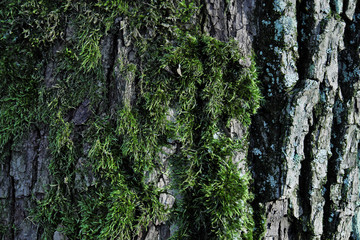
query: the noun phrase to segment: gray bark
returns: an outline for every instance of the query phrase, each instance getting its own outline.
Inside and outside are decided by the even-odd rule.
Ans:
[[[355,0],[341,1],[330,0],[318,1],[272,0],[206,0],[203,4],[203,31],[224,42],[234,37],[245,56],[255,51],[264,100],[262,107],[254,117],[250,130],[248,157],[248,164],[254,180],[254,210],[266,218],[264,239],[360,239],[359,181],[358,144],[360,137],[359,127],[360,113],[359,57],[360,31],[360,2]],[[51,181],[51,175],[48,168],[51,156],[48,144],[48,129],[34,128],[14,147],[10,141],[5,153],[5,161],[0,164],[0,223],[4,226],[15,226],[1,239],[39,239],[43,230],[29,218],[28,210],[32,205],[31,197],[42,199]],[[128,36],[130,30],[126,19],[120,18],[114,23],[119,25],[119,32],[107,36],[101,41],[104,73],[107,77],[108,98],[112,101],[99,103],[99,112],[107,108],[115,110],[126,102],[134,102],[134,75],[124,76],[115,61],[120,58],[126,64],[138,64],[133,44]],[[168,239],[175,229],[165,222],[151,223],[139,239],[153,240],[158,239]],[[76,167],[80,173],[76,176],[77,188],[82,189],[90,186],[96,181],[92,174],[83,174],[88,171],[83,165],[84,158],[79,158]],[[79,128],[91,115],[88,106],[88,100],[84,99],[83,103],[73,112],[69,119]],[[149,177],[149,181],[158,181],[159,188],[168,185],[171,180],[166,174],[167,158],[163,156],[163,167]],[[55,85],[53,73],[57,63],[50,60],[44,74],[46,88]],[[171,208],[175,200],[174,193],[160,195],[161,202]],[[53,239],[67,239],[60,231],[54,232]],[[232,131],[242,135],[242,130],[237,124]],[[56,49],[61,47],[61,43],[53,48],[53,59],[56,59]],[[164,149],[170,155],[175,149]],[[71,38],[71,29],[67,30],[67,37]],[[260,221],[255,224],[260,227]]]
[[[265,105],[255,118],[252,127],[251,148],[249,153],[253,168],[258,200],[265,205],[267,225],[266,239],[350,239],[352,232],[355,239],[360,237],[352,230],[357,228],[357,221],[352,219],[357,211],[358,187],[358,120],[359,114],[357,109],[358,87],[358,63],[359,56],[358,47],[359,35],[356,15],[359,11],[359,4],[355,1],[275,1],[271,4],[263,1],[258,10],[259,22],[259,41],[255,50],[264,52],[260,57],[264,82]],[[262,40],[261,32],[268,32],[271,37]]]

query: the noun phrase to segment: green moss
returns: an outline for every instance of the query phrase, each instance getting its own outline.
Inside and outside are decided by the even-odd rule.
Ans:
[[[233,161],[234,151],[246,151],[246,139],[232,139],[225,133],[232,119],[237,119],[244,126],[250,125],[250,118],[259,106],[260,96],[255,65],[247,68],[238,64],[241,58],[236,41],[225,43],[200,33],[200,26],[191,24],[200,9],[198,2],[179,2],[151,0],[147,5],[140,1],[129,3],[117,1],[47,3],[33,0],[20,5],[9,0],[1,12],[4,24],[1,29],[1,50],[6,53],[0,60],[0,73],[2,78],[0,108],[1,147],[26,133],[31,125],[47,130],[49,135],[51,183],[45,198],[37,201],[37,207],[32,210],[32,216],[44,229],[43,239],[51,238],[56,229],[64,233],[71,239],[133,239],[152,222],[171,220],[180,227],[174,238],[195,239],[205,236],[210,239],[231,239],[236,236],[246,239],[252,239],[254,222],[249,202],[252,198],[249,188],[250,175],[241,175],[237,165]],[[100,41],[108,34],[120,31],[113,23],[119,17],[126,18],[133,32],[129,35],[140,59],[139,65],[127,64],[119,60],[118,65],[124,76],[131,73],[135,78],[137,97],[135,103],[126,102],[114,112],[104,107],[109,100],[101,60]],[[178,201],[174,209],[166,209],[158,200],[163,191],[146,177],[159,167],[161,149],[170,145],[169,138],[182,149],[171,157],[173,188],[178,190],[183,199]],[[80,126],[71,121],[71,114],[85,99],[90,99],[89,110],[92,114],[86,122]],[[55,59],[57,64],[52,76],[57,81],[51,86],[44,86],[44,72],[48,63]],[[94,181],[79,186],[78,179],[85,179],[89,174],[94,176]],[[174,109],[176,113],[175,120],[168,120],[168,109]],[[58,51],[54,54],[52,47],[60,43]],[[70,25],[76,35],[68,35]]]
[[[14,3],[7,4],[7,0],[1,4],[0,18],[1,19],[0,36],[0,49],[1,53],[0,60],[0,76],[1,80],[0,91],[0,151],[3,152],[6,144],[11,141],[16,142],[29,128],[31,124],[35,120],[36,114],[37,99],[38,95],[37,88],[40,81],[39,76],[33,73],[41,71],[42,63],[38,58],[40,53],[32,47],[31,42],[26,37],[25,31],[26,29],[25,19],[20,19],[13,15],[11,8],[15,8]],[[1,156],[0,160],[4,160]],[[21,6],[19,10],[22,11]]]
[[[241,176],[232,158],[234,152],[243,150],[244,139],[231,139],[223,132],[223,127],[229,126],[231,119],[236,118],[244,125],[249,125],[250,117],[256,110],[259,105],[260,95],[257,85],[255,67],[244,68],[239,65],[240,55],[235,42],[224,43],[207,36],[197,37],[184,33],[175,46],[165,46],[156,59],[160,59],[160,66],[150,60],[151,68],[149,68],[141,82],[144,96],[141,106],[146,106],[142,112],[150,111],[146,115],[155,117],[149,121],[159,127],[159,134],[166,128],[166,113],[169,108],[176,109],[177,114],[174,132],[171,137],[180,143],[182,150],[172,160],[176,190],[180,189],[182,199],[176,211],[176,221],[180,229],[173,238],[180,239],[197,239],[205,236],[209,239],[242,237],[244,239],[252,239],[253,224],[251,208],[248,202],[251,198],[249,191],[249,175]],[[181,74],[175,73],[181,69]]]

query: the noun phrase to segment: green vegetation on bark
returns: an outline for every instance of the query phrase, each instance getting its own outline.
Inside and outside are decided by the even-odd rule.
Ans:
[[[19,4],[15,1],[8,0],[1,3],[0,62],[0,129],[1,133],[0,152],[6,152],[5,146],[10,142],[16,143],[32,128],[48,129],[51,153],[50,168],[52,181],[44,198],[35,199],[37,207],[31,210],[33,220],[44,228],[43,239],[50,239],[55,230],[60,231],[72,239],[131,239],[140,233],[152,222],[169,220],[178,227],[174,239],[233,239],[237,236],[244,239],[252,239],[253,229],[253,215],[249,202],[253,198],[249,189],[250,174],[241,174],[238,164],[233,160],[234,152],[245,151],[247,138],[230,137],[228,131],[231,121],[235,119],[245,126],[250,125],[250,118],[259,106],[260,94],[254,60],[249,68],[238,64],[241,57],[235,40],[225,43],[208,36],[200,31],[200,26],[191,24],[200,10],[199,3],[184,1],[161,1],[153,0],[146,4],[140,1],[129,4],[123,1],[73,2],[69,1],[62,3],[32,0]],[[124,64],[121,58],[116,62],[124,75],[130,73],[135,76],[136,99],[134,103],[126,102],[113,111],[102,106],[108,101],[107,77],[102,66],[101,40],[109,34],[117,34],[120,30],[114,23],[118,17],[127,18],[131,31],[130,36],[140,60],[139,64]],[[175,207],[170,209],[160,203],[159,196],[164,191],[147,177],[161,164],[160,155],[165,146],[169,148],[176,145],[177,149],[170,159],[173,182],[171,188],[177,190],[180,198],[176,200]],[[71,118],[73,111],[86,101],[89,112],[88,120],[76,125]],[[46,87],[44,78],[47,65],[55,60],[54,82]],[[90,174],[93,178],[92,184],[79,187],[77,182]],[[171,109],[175,114],[169,118]]]

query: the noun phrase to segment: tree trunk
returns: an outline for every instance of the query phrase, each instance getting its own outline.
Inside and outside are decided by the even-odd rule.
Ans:
[[[152,239],[244,239],[360,239],[359,182],[358,150],[360,111],[359,59],[360,55],[360,2],[355,0],[342,1],[328,0],[252,0],[156,1],[126,3],[119,1],[100,1],[96,3],[45,3],[32,0],[20,5],[11,0],[0,3],[1,13],[0,114],[0,239]],[[257,111],[259,100],[259,86],[262,94],[261,106]],[[257,74],[253,71],[256,63]]]

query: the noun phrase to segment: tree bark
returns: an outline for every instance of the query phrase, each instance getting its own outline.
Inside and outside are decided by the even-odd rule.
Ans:
[[[358,160],[360,108],[359,62],[360,52],[360,2],[355,0],[342,1],[292,0],[204,0],[196,15],[189,19],[190,25],[199,24],[201,33],[226,43],[234,38],[244,57],[239,64],[246,67],[250,66],[252,53],[255,58],[263,101],[249,128],[235,120],[228,130],[231,138],[249,136],[247,153],[239,151],[234,160],[238,162],[247,155],[247,163],[240,166],[239,171],[250,172],[253,180],[250,189],[254,195],[252,204],[255,225],[253,239],[360,239],[359,184],[359,164]],[[68,239],[65,217],[54,217],[52,232],[47,232],[39,218],[34,219],[37,202],[44,200],[52,188],[62,188],[68,198],[62,201],[78,202],[80,197],[101,198],[92,192],[103,179],[99,179],[102,169],[92,170],[90,156],[93,143],[108,136],[101,136],[90,142],[83,141],[96,116],[110,119],[125,106],[135,107],[140,93],[139,80],[132,71],[124,71],[131,66],[143,67],[140,47],[136,43],[135,38],[150,38],[155,40],[160,31],[151,29],[135,29],[129,18],[119,13],[114,19],[111,29],[98,40],[103,81],[94,74],[89,86],[103,98],[95,100],[81,93],[75,108],[62,108],[68,110],[58,119],[33,122],[20,133],[13,133],[9,139],[2,136],[2,158],[0,165],[0,239],[39,239],[47,234],[57,240]],[[160,156],[161,164],[155,166],[153,171],[147,172],[146,181],[166,190],[159,194],[159,202],[170,210],[163,219],[150,217],[135,239],[169,239],[178,226],[169,220],[174,204],[182,199],[174,189],[169,189],[172,182],[171,157],[176,155],[182,146],[175,141],[162,149]],[[68,72],[62,71],[63,56],[60,52],[68,48],[79,30],[76,18],[72,12],[66,19],[64,35],[49,44],[39,58],[45,62],[42,72],[42,80],[36,89],[46,94],[63,88],[73,92],[78,89],[66,89],[60,82],[67,78]],[[70,152],[77,156],[60,172],[55,172],[57,159],[71,158]],[[61,138],[56,128],[56,124],[63,129],[69,128],[71,143]],[[59,109],[69,103],[57,92],[60,102],[56,103]],[[55,135],[60,138],[60,149],[51,144]],[[99,136],[108,127],[99,122],[97,126]],[[170,75],[185,75],[176,73],[177,69],[168,69]],[[169,112],[167,118],[176,118],[176,113]],[[90,228],[96,228],[97,222],[89,222]],[[134,170],[134,186],[139,179]],[[7,103],[4,96],[1,111]],[[49,109],[55,103],[48,100]],[[206,233],[198,239],[208,239]],[[81,212],[78,219],[86,219]],[[78,222],[74,219],[74,229]],[[99,215],[103,208],[99,207]]]

